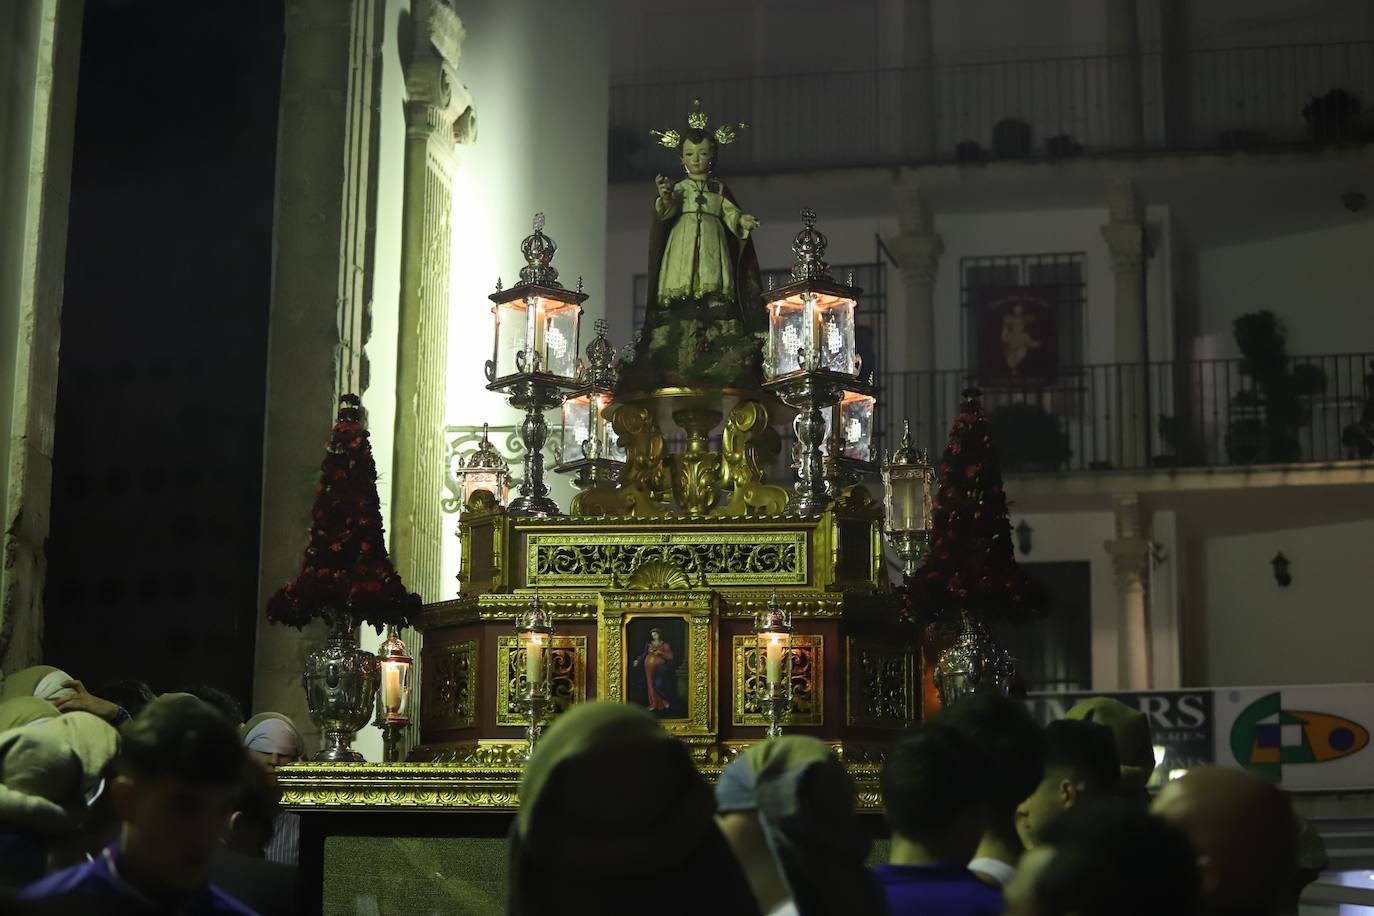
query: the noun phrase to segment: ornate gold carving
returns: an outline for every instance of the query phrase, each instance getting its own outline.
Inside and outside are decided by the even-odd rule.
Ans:
[[[687,443],[683,454],[676,459],[673,480],[674,501],[689,515],[705,515],[713,508],[719,495],[721,483],[721,456],[709,451],[709,434],[722,419],[720,411],[708,408],[692,407],[673,411],[673,420],[687,433]]]
[[[476,724],[477,640],[467,639],[436,649],[426,655],[426,671],[423,679],[422,708],[423,727],[426,731],[468,728]]]
[[[663,531],[635,533],[577,534],[528,533],[526,584],[532,586],[604,586],[629,576],[635,568],[652,559],[665,560],[714,585],[804,585],[807,581],[807,537],[805,531],[765,530],[736,531]]]
[[[651,558],[639,564],[631,574],[626,584],[629,589],[662,591],[691,588],[691,583],[686,573],[680,565],[660,558]]]
[[[619,445],[626,451],[626,464],[622,471],[619,491],[622,501],[621,514],[640,517],[662,516],[666,510],[661,504],[662,496],[669,486],[668,473],[664,458],[665,452],[664,439],[653,410],[640,405],[612,403],[606,410]]]
[[[666,719],[661,722],[665,730],[684,737],[713,738],[716,732],[716,707],[714,693],[717,677],[713,646],[715,642],[717,595],[710,591],[605,591],[600,594],[598,636],[598,697],[617,702],[625,702],[627,697],[624,675],[628,649],[624,646],[626,625],[636,617],[680,618],[687,623],[688,695],[686,719]]]
[[[793,700],[791,714],[785,724],[793,726],[819,726],[824,724],[824,636],[797,634],[791,639]],[[734,673],[733,724],[737,726],[767,726],[767,720],[758,701],[766,676],[758,651],[756,638],[752,635],[734,635],[733,642]]]
[[[755,401],[742,401],[731,410],[723,433],[722,448],[724,464],[723,485],[734,487],[731,496],[718,513],[729,516],[742,516],[752,514],[781,515],[790,495],[784,487],[764,484],[764,469],[780,451],[780,437],[770,425],[767,409]]]
[[[586,687],[587,636],[555,636],[550,659],[550,683],[553,706],[552,714],[557,715],[573,704],[586,700]],[[496,668],[496,725],[501,726],[526,726],[529,720],[514,700],[527,690],[525,670],[525,650],[519,646],[519,636],[504,635],[497,638]]]
[[[847,720],[850,725],[884,728],[906,728],[915,720],[916,680],[915,650],[869,638],[849,637],[847,641],[847,662],[849,686],[847,697]]]

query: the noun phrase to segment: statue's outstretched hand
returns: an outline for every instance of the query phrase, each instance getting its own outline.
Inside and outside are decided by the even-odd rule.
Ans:
[[[672,182],[666,177],[660,174],[656,176],[655,180],[658,196],[666,203],[671,203],[673,198],[672,191]]]
[[[742,214],[739,221],[742,229],[751,232],[757,228],[760,224],[759,220],[754,216],[750,214]]]

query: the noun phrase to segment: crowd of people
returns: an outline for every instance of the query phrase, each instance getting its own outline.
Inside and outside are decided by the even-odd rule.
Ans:
[[[1148,723],[1140,713],[1110,699],[1095,699],[1073,709],[1069,718],[1041,729],[1020,702],[975,694],[964,698],[903,736],[887,752],[879,785],[889,841],[885,864],[870,865],[875,835],[856,810],[856,786],[832,748],[814,737],[790,735],[751,745],[723,768],[713,791],[694,765],[686,746],[667,735],[647,711],[623,704],[593,703],[573,707],[549,728],[523,777],[520,812],[511,830],[509,904],[510,914],[718,914],[770,916],[995,916],[1275,916],[1296,912],[1298,893],[1316,872],[1298,869],[1298,821],[1281,791],[1242,770],[1198,767],[1151,797],[1146,785],[1154,766]]]
[[[221,689],[200,685],[157,696],[141,681],[119,681],[90,692],[80,681],[53,667],[41,666],[15,672],[0,682],[0,913],[109,914],[296,914],[297,817],[282,811],[274,769],[302,757],[303,740],[288,717],[266,712],[246,721],[238,703]]]
[[[995,916],[1277,916],[1295,912],[1301,887],[1316,875],[1310,856],[1299,860],[1299,823],[1282,792],[1242,770],[1198,767],[1150,795],[1153,749],[1145,716],[1110,699],[1092,699],[1043,729],[1017,701],[971,694],[919,725],[888,748],[879,784],[886,829],[878,831],[858,813],[856,785],[832,747],[817,738],[790,734],[751,745],[723,767],[713,788],[687,748],[642,707],[606,702],[579,703],[548,729],[522,776],[519,811],[510,830],[508,912],[514,916],[541,914],[722,914],[726,916]],[[302,758],[302,738],[289,718],[269,711],[246,719],[234,699],[211,687],[193,687],[156,697],[140,682],[118,682],[91,692],[64,672],[45,667],[16,672],[0,684],[0,913],[198,914],[295,913],[298,821],[281,809],[275,768]],[[883,863],[873,864],[874,840],[889,837]]]

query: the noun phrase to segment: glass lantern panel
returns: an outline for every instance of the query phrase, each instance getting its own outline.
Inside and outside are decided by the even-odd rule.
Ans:
[[[562,453],[561,461],[565,463],[574,461],[584,457],[582,445],[589,435],[590,420],[589,415],[589,397],[584,395],[578,397],[564,399],[562,407],[562,433],[561,437]]]
[[[493,310],[497,320],[495,361],[496,365],[495,377],[499,379],[519,372],[516,357],[517,353],[526,348],[527,330],[527,310],[523,301],[517,300],[496,305]]]
[[[384,659],[380,663],[381,671],[380,695],[384,709],[391,714],[404,716],[408,714],[410,687],[410,671],[412,666],[410,662]]]
[[[854,321],[854,301],[832,296],[817,295],[815,308],[818,326],[817,342],[821,351],[823,368],[842,373],[857,375]]]
[[[543,371],[558,376],[571,379],[577,376],[579,318],[581,309],[576,303],[567,303],[552,299],[540,299],[539,304],[540,338],[543,360]]]
[[[465,505],[476,490],[485,490],[492,494],[500,504],[504,504],[507,496],[505,489],[505,476],[494,470],[476,470],[465,472],[463,484],[463,497]]]
[[[846,391],[839,407],[841,430],[844,444],[843,453],[845,457],[866,462],[873,460],[871,452],[874,411],[876,400],[873,396]]]
[[[598,412],[598,433],[601,437],[602,451],[602,457],[622,462],[626,460],[626,452],[618,443],[618,438],[611,425],[604,417],[604,412],[611,402],[611,397],[606,394],[601,394],[597,396]]]
[[[798,351],[804,347],[809,347],[811,343],[805,319],[805,310],[803,298],[799,295],[777,300],[769,304],[770,319],[769,340],[769,356],[773,369],[771,377],[776,377],[798,370],[800,366]]]
[[[897,467],[884,470],[886,513],[889,531],[899,533],[921,532],[925,530],[930,507],[925,485],[926,474],[925,469],[918,467]]]

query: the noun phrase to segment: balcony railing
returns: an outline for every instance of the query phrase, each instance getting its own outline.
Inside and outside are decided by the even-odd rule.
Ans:
[[[666,170],[666,152],[653,144],[648,128],[680,125],[689,99],[701,98],[712,116],[751,124],[721,156],[721,174],[737,175],[817,168],[988,160],[995,158],[1053,158],[1103,152],[1254,148],[1277,144],[1344,142],[1371,140],[1370,108],[1374,106],[1374,41],[1343,43],[1032,59],[922,67],[622,83],[611,88],[610,178],[616,180],[643,178]]]
[[[1052,379],[1016,379],[989,377],[965,370],[888,373],[882,378],[881,425],[887,448],[900,438],[902,419],[910,420],[914,439],[939,460],[958,410],[962,389],[979,386],[1005,471],[1067,471],[1306,463],[1370,457],[1374,450],[1374,353],[1290,357],[1285,370],[1256,377],[1241,359],[1094,365],[1060,370]]]

